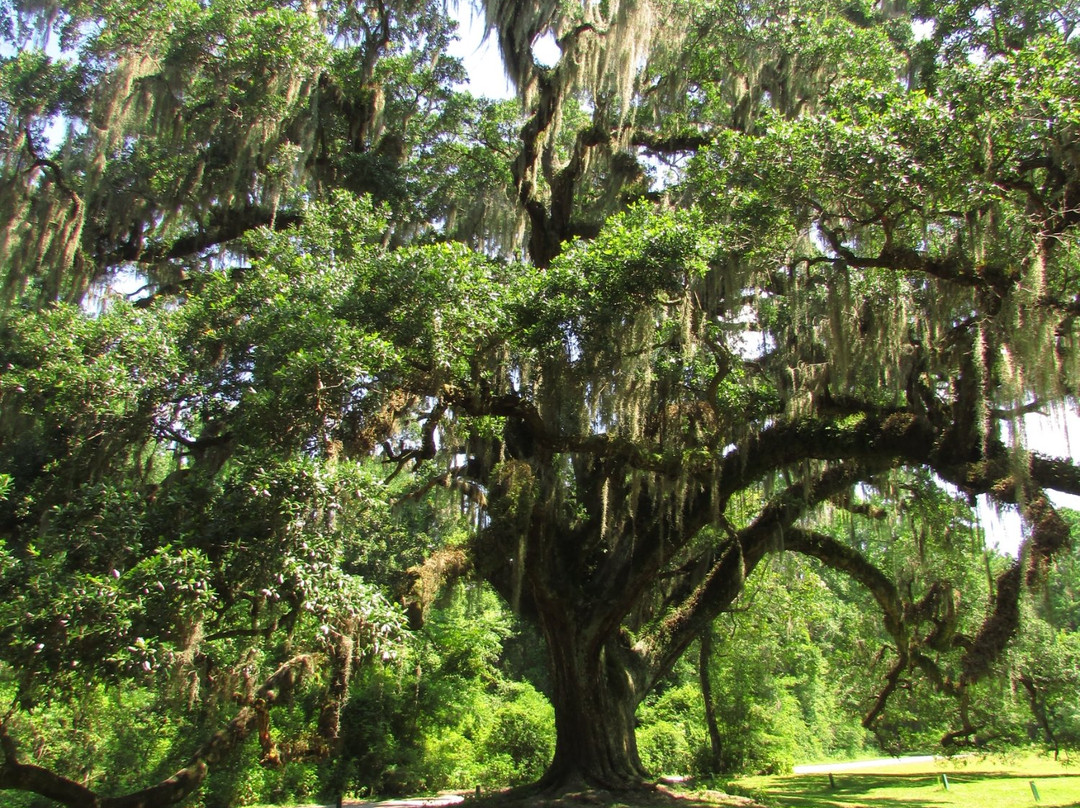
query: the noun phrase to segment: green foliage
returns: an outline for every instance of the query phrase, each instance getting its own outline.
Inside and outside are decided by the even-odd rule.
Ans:
[[[714,776],[719,771],[735,773],[784,772],[797,762],[828,757],[842,758],[858,755],[868,748],[868,735],[860,725],[855,698],[867,681],[862,661],[853,655],[858,647],[875,640],[878,622],[869,619],[857,629],[864,604],[850,602],[830,589],[828,580],[807,563],[785,558],[760,571],[749,583],[737,610],[720,618],[713,630],[715,646],[708,662],[713,701],[720,732],[719,759],[714,758],[706,728],[698,674],[684,661],[672,676],[675,683],[650,695],[639,710],[637,738],[643,762],[654,773]]]
[[[745,610],[718,621],[716,651],[711,664],[715,702],[721,727],[720,764],[726,772],[783,772],[800,760],[848,756],[862,752],[866,739],[852,705],[845,702],[850,696],[843,679],[850,676],[865,682],[865,671],[840,666],[841,655],[864,639],[853,634],[852,608],[832,594],[817,570],[788,558],[760,574],[744,594]]]
[[[703,274],[713,250],[712,235],[697,210],[664,211],[643,203],[607,220],[600,234],[595,239],[570,246],[536,281],[538,289],[523,301],[526,308],[518,316],[525,321],[540,345],[572,334],[585,342],[591,351],[602,351],[612,328],[624,324],[630,313],[665,297],[678,294],[695,278]]]
[[[554,749],[553,710],[544,696],[529,682],[509,680],[511,670],[504,645],[515,630],[514,621],[489,589],[472,584],[456,588],[441,605],[434,607],[422,631],[392,669],[372,669],[362,677],[347,708],[345,745],[337,774],[346,789],[365,794],[403,794],[444,789],[498,788],[510,784],[522,784],[537,779],[550,761]]]
[[[92,684],[83,689],[78,698],[62,698],[43,704],[33,717],[17,719],[17,726],[34,738],[37,756],[42,765],[65,767],[75,762],[72,772],[78,777],[102,782],[106,788],[120,792],[143,788],[147,772],[157,772],[162,776],[171,773],[168,767],[177,765],[175,748],[197,727],[151,691],[141,688],[119,688]],[[15,696],[10,669],[5,668],[0,677],[5,699]]]
[[[222,761],[201,797],[202,804],[519,783],[538,778],[554,755],[550,690],[561,720],[599,748],[552,776],[618,785],[642,774],[629,742],[634,705],[641,760],[656,771],[783,770],[798,758],[855,752],[865,744],[858,713],[889,750],[937,742],[1008,745],[1039,737],[1058,750],[1076,746],[1076,566],[1043,488],[1080,489],[1073,463],[1030,458],[1001,440],[1001,426],[1028,408],[1076,403],[1079,193],[1076,10],[1039,0],[990,4],[692,0],[481,4],[521,98],[497,103],[459,92],[463,65],[445,55],[455,25],[439,0],[279,2],[272,0],[178,0],[146,9],[130,0],[15,2],[5,5],[0,69],[0,573],[0,686],[7,702],[2,777],[12,747],[103,794],[166,776],[241,708],[259,712],[243,761]],[[1029,532],[1018,562],[984,552],[971,507],[978,495],[1021,507]],[[528,46],[552,34],[564,57],[547,69],[533,63]],[[706,625],[712,627],[697,677],[680,660]],[[539,675],[533,633],[539,626],[554,669]],[[126,300],[110,283],[121,276],[146,285]],[[117,717],[145,715],[137,742]],[[1042,602],[1029,591],[1046,571],[1053,575]],[[434,591],[455,575],[473,575],[450,594]],[[500,597],[536,627],[509,618]]]
[[[1077,542],[1078,513],[1070,510],[1065,515],[1070,525],[1074,544],[1071,550],[1056,561],[1044,592],[1033,597],[1024,613],[1025,632],[1010,658],[1010,681],[1014,690],[1013,699],[1021,702],[1027,739],[1045,745],[1054,755],[1069,758],[1080,749],[1080,713],[1075,695],[1080,689],[1080,636],[1077,632],[1076,594],[1079,552]]]
[[[700,692],[696,682],[688,682],[653,695],[639,708],[637,740],[643,763],[649,771],[658,774],[685,774],[698,772],[703,747],[709,742],[704,734],[704,720]]]

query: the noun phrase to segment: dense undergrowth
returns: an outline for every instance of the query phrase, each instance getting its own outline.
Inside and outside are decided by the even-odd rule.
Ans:
[[[364,666],[354,677],[351,697],[342,714],[342,745],[332,757],[275,763],[263,754],[263,740],[253,733],[229,764],[212,773],[205,789],[186,803],[193,808],[222,808],[233,805],[428,793],[448,789],[492,791],[537,780],[543,773],[554,749],[553,709],[544,694],[549,685],[539,638],[479,582],[462,582],[434,602],[422,627],[407,635],[392,659]],[[796,762],[906,751],[943,752],[940,741],[951,725],[951,707],[915,680],[889,716],[887,726],[896,746],[884,747],[859,724],[859,706],[870,696],[866,672],[881,641],[856,590],[843,590],[841,581],[806,562],[782,561],[752,583],[736,612],[723,616],[714,627],[713,649],[706,661],[721,742],[717,750],[710,745],[701,690],[702,657],[692,652],[638,709],[637,741],[643,764],[655,774],[694,776],[697,786],[723,789],[733,773],[784,773]],[[219,723],[231,706],[223,700],[206,704],[201,713],[184,710],[177,694],[101,685],[71,699],[40,704],[32,727],[38,759],[78,763],[77,775],[118,793],[139,785],[125,773],[169,775],[187,753],[187,741]],[[1041,601],[1028,605],[1029,632],[993,679],[980,688],[968,709],[984,721],[977,748],[999,751],[1037,746],[1066,753],[1080,741],[1080,714],[1073,698],[1080,645],[1075,629],[1080,606],[1077,555],[1062,559]],[[316,703],[301,692],[275,712],[267,731],[284,758],[318,719]],[[50,803],[36,796],[8,793],[5,804],[17,808],[43,808]],[[1022,681],[1037,671],[1042,701],[1033,702]]]

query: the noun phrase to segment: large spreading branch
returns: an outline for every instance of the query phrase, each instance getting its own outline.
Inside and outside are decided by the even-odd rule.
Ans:
[[[1017,278],[1003,267],[993,264],[976,264],[962,255],[935,256],[906,247],[891,245],[882,249],[877,256],[858,255],[844,243],[838,230],[822,226],[820,231],[837,257],[823,259],[855,269],[882,269],[903,272],[917,272],[940,280],[944,280],[966,287],[991,290],[999,297],[1006,295],[1014,286]]]
[[[847,462],[827,468],[811,480],[800,481],[779,492],[760,512],[756,519],[722,543],[715,562],[699,583],[686,585],[684,592],[672,598],[672,606],[648,630],[638,646],[649,667],[658,676],[670,669],[689,645],[721,612],[730,607],[741,593],[745,580],[768,553],[784,550],[790,533],[799,519],[822,503],[849,489],[858,482],[895,464],[898,458],[885,454],[870,462]],[[704,526],[707,518],[704,512],[696,515],[694,523]],[[706,503],[702,500],[697,506],[704,511]]]
[[[298,211],[287,211],[249,205],[242,208],[222,208],[212,210],[207,217],[207,223],[195,231],[176,238],[155,243],[148,243],[139,233],[134,233],[123,243],[113,246],[101,256],[102,265],[111,266],[131,262],[146,266],[192,258],[212,248],[236,242],[245,234],[264,227],[270,227],[280,232],[298,224],[302,217]]]
[[[893,639],[896,656],[873,703],[863,718],[863,725],[869,729],[884,710],[890,697],[900,684],[902,675],[910,667],[912,638],[907,618],[911,610],[894,583],[879,569],[857,551],[831,537],[812,530],[792,529],[785,534],[785,550],[802,554],[816,559],[826,566],[847,575],[860,584],[871,594],[881,609],[886,630]]]
[[[0,749],[3,753],[3,761],[0,765],[0,788],[31,792],[74,808],[154,808],[178,803],[200,787],[213,767],[232,753],[257,725],[260,713],[294,688],[300,677],[312,670],[314,662],[310,655],[300,655],[284,663],[265,681],[254,695],[237,713],[227,726],[217,732],[195,752],[185,766],[166,779],[145,789],[125,795],[113,797],[98,794],[88,787],[43,767],[21,762],[16,744],[5,724],[0,724]]]
[[[999,463],[967,462],[945,455],[935,455],[933,435],[925,421],[894,415],[873,423],[873,430],[865,423],[847,433],[833,426],[804,424],[803,441],[773,441],[787,430],[780,428],[757,445],[767,448],[768,469],[773,472],[802,458],[829,459],[845,454],[849,462],[825,470],[812,481],[800,481],[772,499],[753,522],[717,553],[717,561],[701,581],[688,589],[641,644],[654,670],[665,671],[708,623],[738,597],[745,579],[767,551],[788,549],[810,554],[844,571],[867,586],[882,607],[886,628],[896,639],[905,668],[911,661],[906,650],[908,631],[904,626],[915,616],[921,620],[934,610],[925,604],[920,608],[904,607],[894,588],[853,549],[841,550],[838,543],[810,537],[794,525],[814,507],[890,467],[901,465],[927,465],[947,477],[958,478],[957,469],[966,469],[969,483],[975,467],[988,477],[982,483],[1001,500],[1019,504],[1030,535],[1018,560],[995,581],[995,607],[963,654],[961,686],[984,678],[1018,628],[1022,581],[1030,585],[1041,579],[1050,558],[1068,544],[1069,530],[1039,487],[1016,488],[1013,468],[1004,459]],[[1080,472],[1073,463],[1035,458],[1030,469],[1068,489]],[[720,475],[721,486],[741,490],[759,477],[764,460],[751,455],[731,468],[731,477]],[[649,558],[644,554],[675,550],[670,543],[639,541],[634,545],[643,556],[633,561],[646,571],[627,590],[640,591],[648,584]],[[696,506],[698,512],[683,518],[687,537],[712,521],[715,505],[703,491]],[[949,627],[940,625],[921,642],[937,646],[954,635]],[[738,478],[740,468],[753,476]]]

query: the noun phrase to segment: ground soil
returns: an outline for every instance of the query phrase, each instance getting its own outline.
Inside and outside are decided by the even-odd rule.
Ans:
[[[462,802],[447,796],[432,798],[417,798],[376,802],[345,800],[342,804],[343,808],[438,808],[451,805],[459,805],[463,808],[604,808],[611,805],[620,808],[763,808],[760,804],[748,798],[730,795],[717,791],[680,791],[661,784],[651,788],[629,791],[609,791],[586,788],[579,790],[568,790],[555,794],[530,794],[515,790],[479,796],[462,794]]]

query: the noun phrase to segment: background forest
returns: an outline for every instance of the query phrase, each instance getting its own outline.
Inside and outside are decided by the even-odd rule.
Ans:
[[[1080,390],[1080,6],[1070,0],[784,0],[485,0],[476,4],[516,96],[503,102],[468,93],[462,62],[449,56],[455,9],[433,0],[0,0],[0,798],[7,804],[148,808],[514,785],[550,799],[583,789],[642,796],[658,775],[780,771],[799,759],[884,752],[1001,750],[1031,745],[1068,755],[1080,740],[1080,572],[1075,517],[1055,494],[1080,495],[1080,468],[1065,439],[1048,454],[1029,449],[1025,418],[1046,412],[1069,424]],[[1015,553],[988,551],[977,516],[989,506],[1018,518]]]

